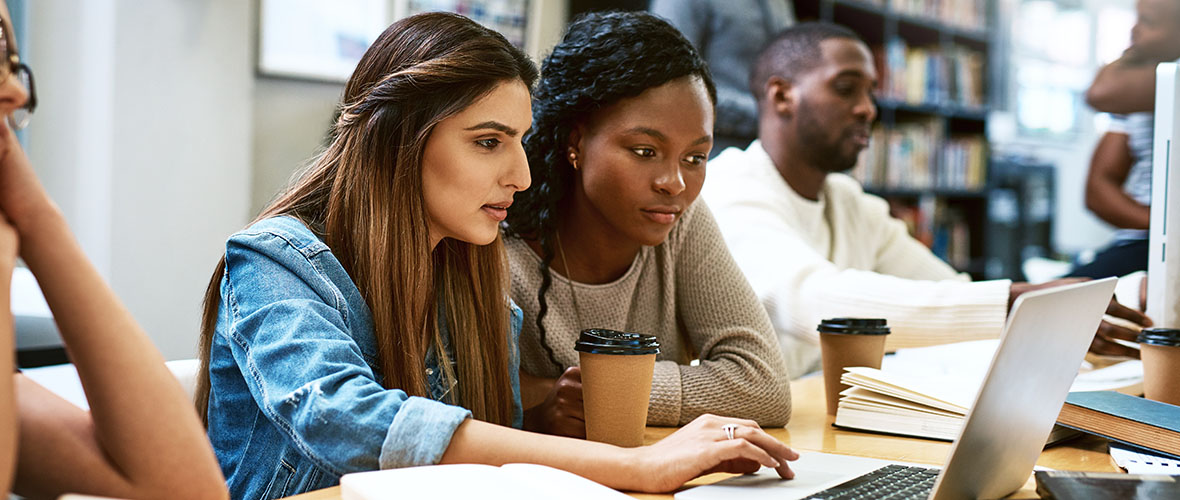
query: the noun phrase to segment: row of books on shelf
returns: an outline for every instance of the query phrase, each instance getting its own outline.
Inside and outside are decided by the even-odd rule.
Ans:
[[[922,46],[911,46],[899,38],[895,38],[873,49],[883,97],[913,104],[941,104],[948,103],[969,108],[982,108],[985,103],[985,55],[981,52],[956,45],[946,48]]]
[[[972,30],[985,30],[987,17],[986,2],[974,0],[858,0],[862,2],[884,7],[888,4],[895,11],[910,16],[927,19],[957,27]]]
[[[891,0],[891,6],[895,11],[912,16],[932,19],[949,25],[972,30],[983,30],[986,26],[987,13],[986,8],[988,2],[973,0]]]
[[[957,208],[948,206],[945,200],[932,197],[925,197],[916,201],[890,200],[890,211],[893,216],[905,223],[911,235],[930,248],[935,255],[957,269],[964,270],[970,267],[971,237],[970,227],[963,212]]]
[[[970,191],[982,189],[986,181],[987,147],[983,136],[952,136],[944,140],[941,125],[935,120],[923,120],[916,122],[901,123],[889,131],[879,126],[873,130],[869,148],[863,153],[857,166],[852,173],[863,185],[880,189],[936,189]]]

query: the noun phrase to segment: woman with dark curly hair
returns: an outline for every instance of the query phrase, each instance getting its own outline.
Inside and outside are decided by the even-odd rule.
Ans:
[[[576,20],[542,65],[542,79],[534,93],[534,130],[525,140],[533,183],[508,212],[506,245],[512,270],[511,295],[526,313],[520,347],[526,428],[563,435],[584,436],[578,356],[573,349],[579,331],[593,327],[655,334],[662,345],[654,371],[648,414],[648,425],[680,426],[705,413],[746,417],[766,426],[783,426],[790,416],[789,379],[769,318],[729,253],[709,210],[696,200],[705,178],[705,163],[711,147],[716,94],[707,66],[692,46],[674,27],[650,13],[595,13]]]

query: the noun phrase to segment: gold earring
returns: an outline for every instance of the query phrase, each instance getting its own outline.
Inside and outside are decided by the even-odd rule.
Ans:
[[[568,156],[571,166],[576,170],[578,170],[577,161],[577,156],[575,152],[571,151],[570,151]]]

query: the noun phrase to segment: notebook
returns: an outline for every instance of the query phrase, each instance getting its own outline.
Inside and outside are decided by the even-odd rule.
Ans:
[[[981,385],[991,359],[999,344],[999,340],[982,340],[936,346],[901,350],[895,356],[888,356],[880,369],[864,367],[848,367],[841,381],[851,387],[843,391],[835,421],[836,426],[879,432],[950,441],[957,437],[970,406]],[[1131,394],[1142,393],[1142,363],[1138,360],[1127,360],[1101,369],[1085,371],[1076,377],[1070,391],[1118,391]],[[1061,426],[1055,427],[1048,440],[1050,444],[1078,434]]]

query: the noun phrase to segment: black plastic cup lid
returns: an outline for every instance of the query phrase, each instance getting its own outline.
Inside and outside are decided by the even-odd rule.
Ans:
[[[822,333],[837,334],[860,335],[888,335],[890,330],[885,319],[875,318],[833,318],[824,320],[817,326],[817,331]]]
[[[594,354],[631,355],[647,355],[659,353],[659,343],[655,336],[635,333],[622,332],[606,329],[587,329],[582,331],[575,345],[575,351]]]
[[[1180,329],[1160,328],[1147,328],[1140,331],[1137,341],[1144,344],[1172,347],[1175,346],[1180,346]]]

